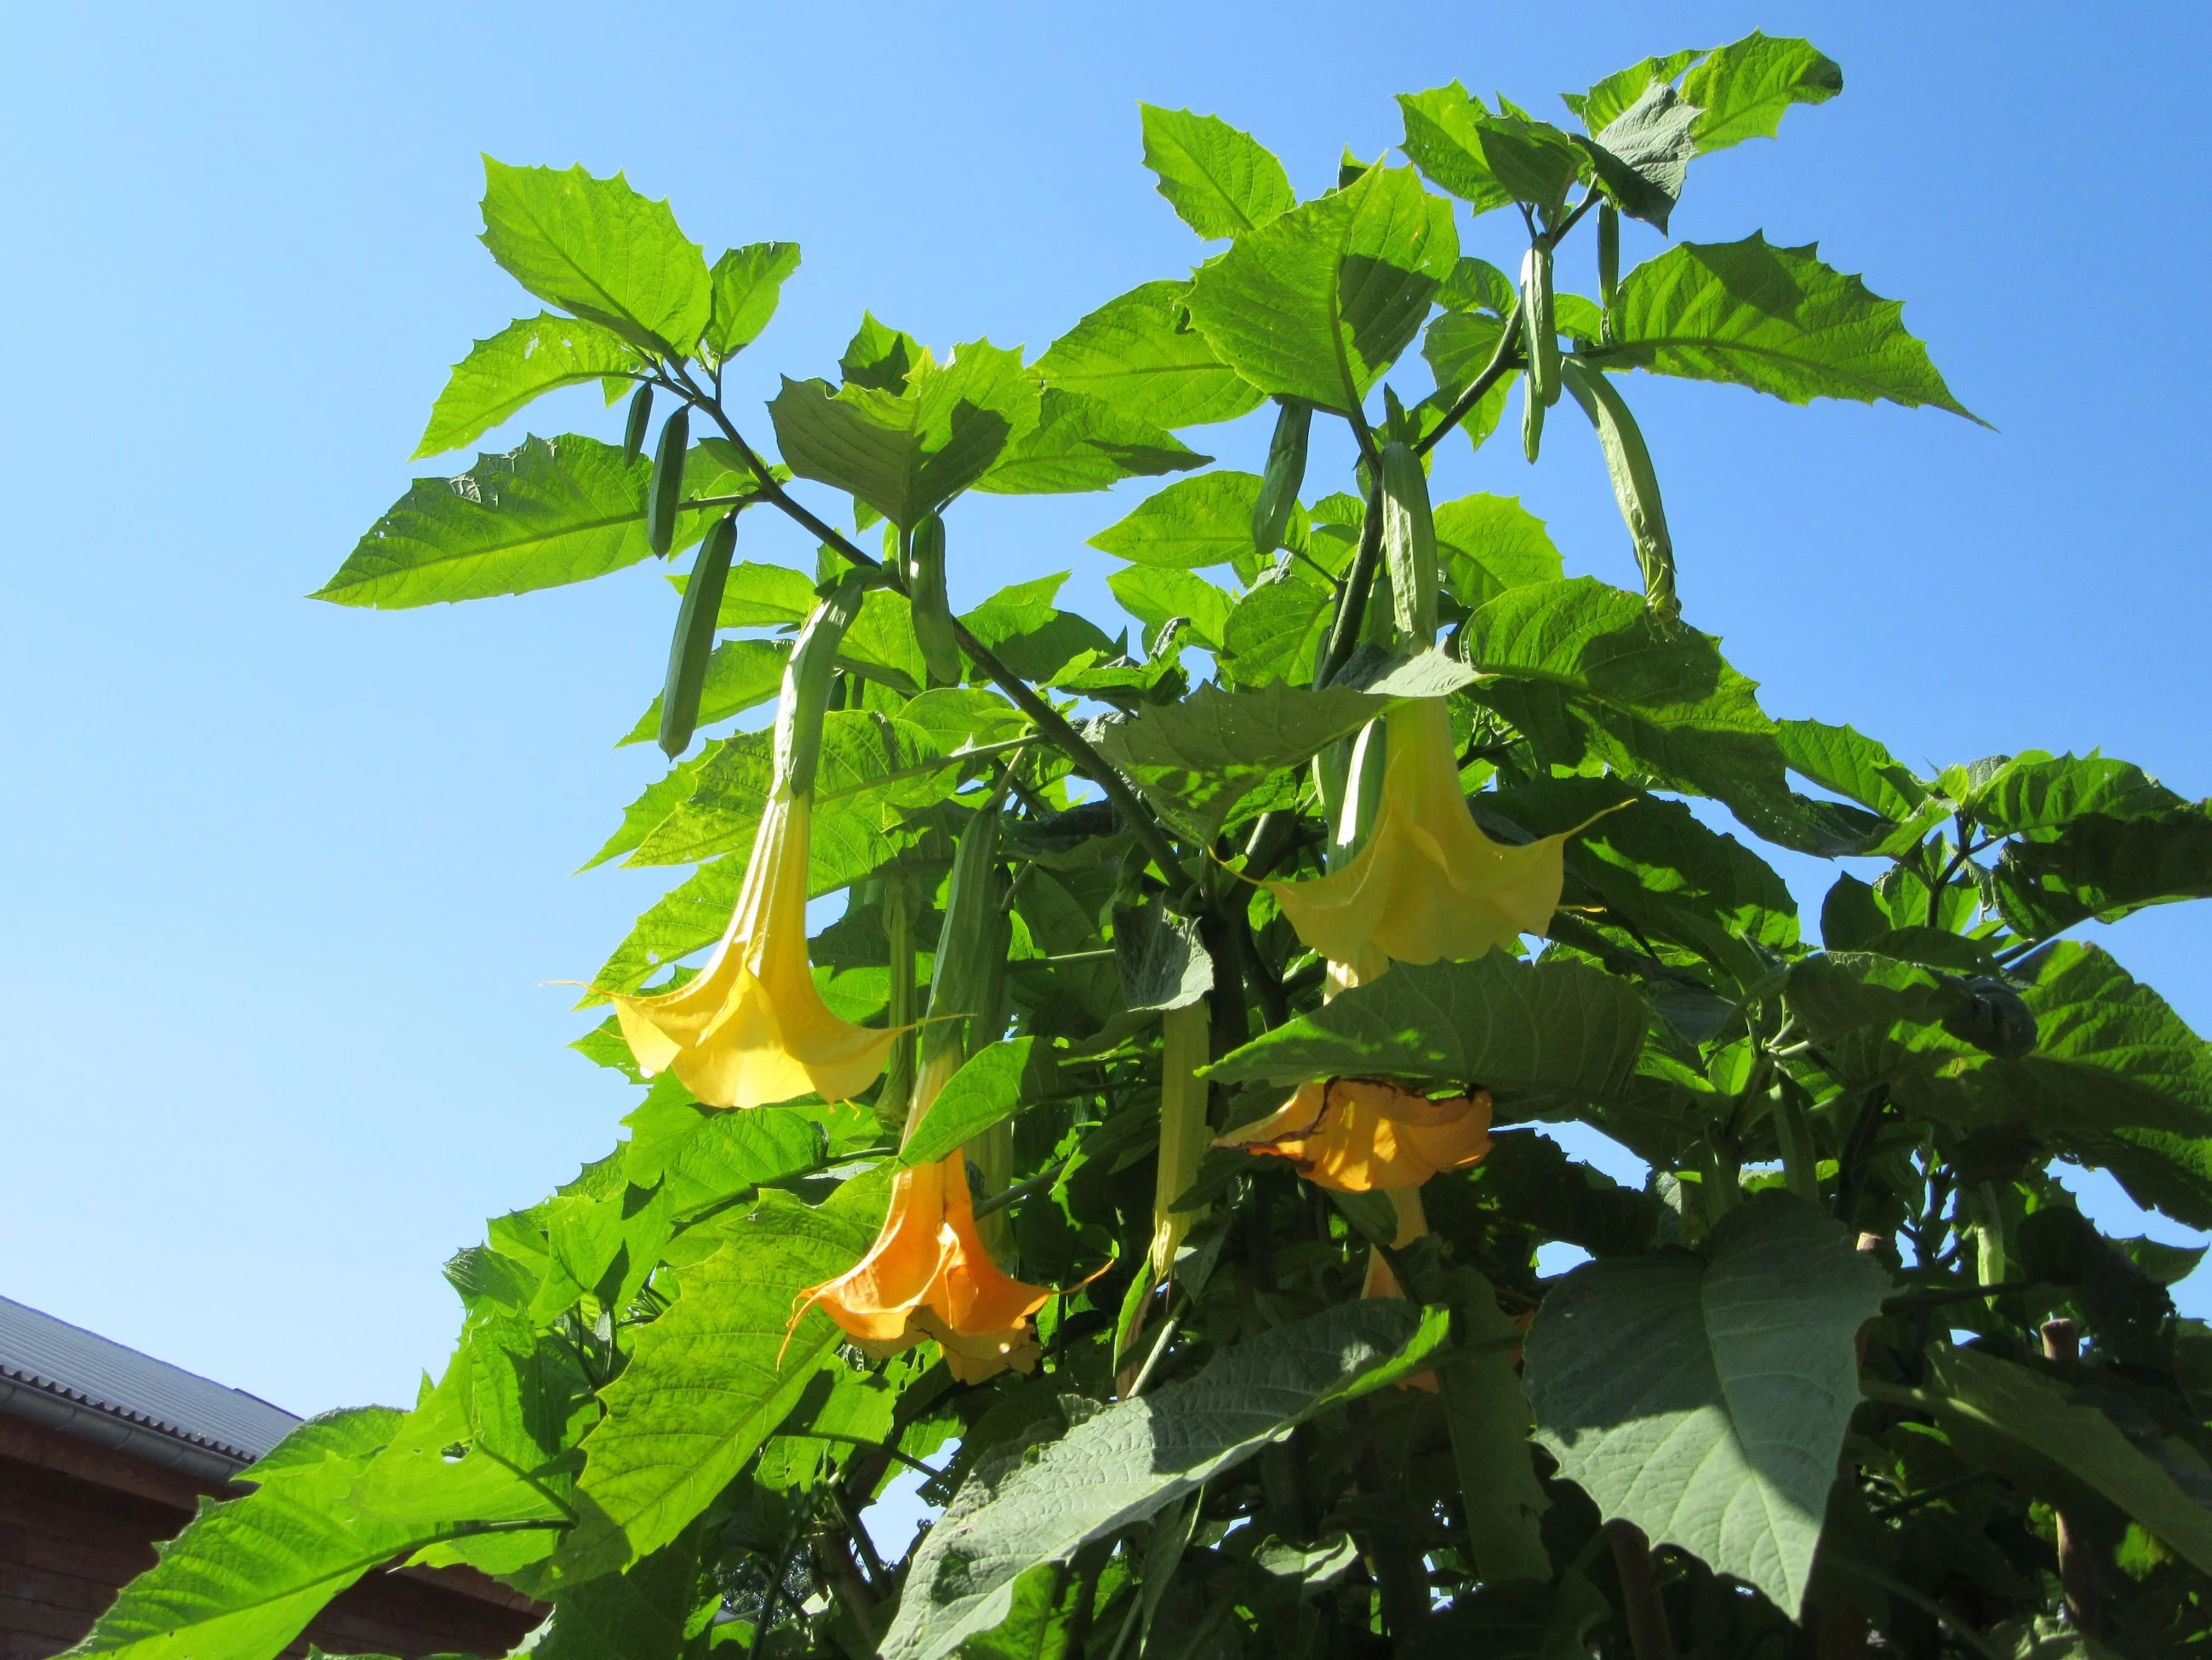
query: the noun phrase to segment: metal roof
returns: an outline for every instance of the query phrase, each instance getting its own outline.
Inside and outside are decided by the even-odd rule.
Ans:
[[[165,1362],[0,1296],[0,1409],[220,1480],[266,1453],[301,1420],[259,1398]]]

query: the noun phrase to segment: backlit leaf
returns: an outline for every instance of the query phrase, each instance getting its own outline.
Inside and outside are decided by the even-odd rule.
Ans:
[[[1140,105],[1145,165],[1157,174],[1158,192],[1199,235],[1211,239],[1237,236],[1265,225],[1291,207],[1297,198],[1279,160],[1248,135],[1215,116]]]
[[[640,366],[638,353],[611,331],[576,319],[545,314],[516,321],[489,338],[477,341],[465,358],[454,366],[449,381],[439,397],[414,459],[456,451],[514,416],[538,397],[557,388],[630,373]]]

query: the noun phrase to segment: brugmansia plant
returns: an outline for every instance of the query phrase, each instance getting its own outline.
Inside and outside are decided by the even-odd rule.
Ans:
[[[630,399],[623,442],[562,435],[412,485],[318,596],[387,609],[525,592],[668,559],[674,635],[663,692],[632,732],[672,760],[594,860],[689,869],[592,977],[582,1053],[644,1086],[614,1152],[448,1264],[465,1313],[454,1358],[410,1410],[342,1411],[306,1424],[165,1551],[76,1653],[268,1660],[352,1579],[400,1562],[469,1565],[550,1604],[543,1660],[774,1657],[1582,1656],[2203,1655],[2212,1625],[2212,1338],[2166,1292],[2202,1253],[2100,1234],[2050,1172],[2087,1164],[2188,1227],[2212,1227],[2212,1054],[2079,928],[2212,891],[2212,814],[2122,761],[2031,751],[1918,774],[1850,726],[1773,718],[1678,602],[1674,552],[1631,371],[1966,414],[1889,301],[1802,246],[1688,240],[1621,271],[1622,217],[1666,229],[1690,165],[1837,93],[1841,73],[1806,42],[1761,36],[1644,61],[1566,100],[1571,125],[1447,86],[1402,98],[1404,161],[1344,161],[1334,190],[1299,202],[1275,156],[1216,117],[1146,108],[1145,162],[1205,246],[1195,271],[1104,301],[1036,358],[980,340],[940,354],[869,316],[830,379],[786,380],[763,420],[724,401],[725,369],[769,324],[794,246],[702,251],[622,179],[488,163],[484,243],[546,310],[475,344],[436,404],[421,453],[449,452],[568,384]],[[1060,611],[1052,575],[951,611],[965,495],[1080,492],[1174,474],[1093,536],[1133,630]],[[1498,483],[1542,459],[1607,476],[1627,529],[1635,586],[1566,576],[1542,525],[1503,493],[1430,499],[1438,447],[1471,442]],[[1755,842],[1881,871],[1836,876],[1813,932]],[[1214,467],[1182,435],[1262,414],[1273,426],[1263,475]],[[887,1487],[915,1477],[941,1514],[902,1557],[867,1525]],[[768,514],[820,544],[811,571],[737,558],[741,528]],[[1547,1132],[1587,1124],[1649,1163],[1644,1187],[1617,1186]],[[1307,477],[1313,423],[1341,422],[1357,459],[1333,489]],[[1461,252],[1480,216],[1510,233],[1504,266]],[[1592,1260],[1546,1276],[1535,1253],[1557,1241]]]

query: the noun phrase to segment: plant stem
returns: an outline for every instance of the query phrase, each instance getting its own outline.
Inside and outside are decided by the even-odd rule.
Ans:
[[[1672,1632],[1655,1581],[1649,1543],[1642,1530],[1624,1519],[1615,1518],[1603,1525],[1612,1548],[1622,1593],[1625,1615],[1636,1660],[1674,1660],[1675,1651]]]
[[[2078,1518],[2062,1510],[2057,1513],[2057,1550],[2068,1621],[2082,1636],[2094,1639],[2101,1636],[2101,1599],[2095,1554],[2082,1533]],[[2040,1329],[2045,1357],[2056,1360],[2075,1360],[2079,1355],[2079,1330],[2074,1320],[2060,1318],[2046,1322]]]
[[[1504,319],[1499,339],[1488,363],[1451,404],[1437,429],[1419,439],[1413,447],[1416,455],[1426,455],[1445,435],[1456,428],[1504,375],[1520,365],[1512,348],[1520,329],[1521,303],[1518,300]]]
[[[1341,593],[1328,641],[1314,680],[1316,690],[1327,686],[1348,660],[1355,649],[1381,553],[1382,522],[1378,483],[1378,494],[1370,498],[1364,518],[1361,540]]]

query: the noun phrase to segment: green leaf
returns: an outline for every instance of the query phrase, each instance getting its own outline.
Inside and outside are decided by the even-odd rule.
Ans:
[[[722,745],[720,741],[708,743],[698,754],[678,762],[626,807],[619,827],[579,870],[589,870],[618,855],[633,851],[650,831],[690,798],[698,769]]]
[[[1101,660],[1119,655],[1119,646],[1085,617],[1056,609],[1052,602],[1069,574],[1063,572],[1014,585],[999,592],[959,619],[978,642],[1023,678],[1048,681],[1084,654],[1091,653]]]
[[[1702,112],[1662,82],[1654,83],[1590,140],[1579,140],[1607,195],[1623,212],[1648,222],[1663,232],[1683,187],[1689,162],[1697,151],[1691,131]]]
[[[504,422],[540,396],[561,387],[629,374],[640,367],[639,355],[613,331],[575,319],[542,313],[535,318],[517,320],[491,337],[476,342],[468,356],[454,367],[447,385],[440,395],[413,459],[457,450]]]
[[[1249,136],[1214,116],[1140,105],[1145,165],[1158,175],[1158,191],[1198,234],[1207,239],[1236,237],[1269,223],[1294,205],[1296,197],[1280,161]]]
[[[532,437],[511,453],[480,454],[474,469],[452,478],[421,478],[361,539],[337,574],[311,597],[350,605],[401,608],[532,591],[587,580],[639,562],[651,554],[643,529],[644,493],[650,466],[643,459],[625,466],[619,447],[572,435],[550,441]],[[693,513],[686,527],[692,541],[705,530],[703,515]]]
[[[1690,49],[1648,58],[1606,77],[1583,94],[1562,94],[1562,99],[1583,121],[1588,131],[1594,136],[1637,102],[1651,87],[1672,82],[1682,71],[1705,54],[1704,49]]]
[[[1034,373],[1050,388],[1099,398],[1128,418],[1166,429],[1234,419],[1258,407],[1265,395],[1218,357],[1204,335],[1188,324],[1188,283],[1158,280],[1141,285],[1087,314],[1033,365]]]
[[[1564,579],[1563,558],[1547,534],[1544,522],[1522,507],[1519,498],[1478,493],[1439,504],[1433,515],[1442,576],[1451,594],[1472,611],[1507,589]]]
[[[1031,1063],[1035,1038],[1023,1037],[992,1043],[969,1058],[945,1085],[898,1152],[899,1164],[912,1168],[943,1158],[963,1143],[1011,1116],[1033,1098],[1038,1080]]]
[[[1803,816],[1788,790],[1773,723],[1759,709],[1755,685],[1724,662],[1712,637],[1652,617],[1640,598],[1586,578],[1510,588],[1477,611],[1466,624],[1466,659],[1482,676],[1473,694],[1521,727],[1547,762],[1571,768],[1595,759],[1657,787],[1687,790],[1722,800],[1754,832],[1788,845],[1803,845]]]
[[[897,396],[905,390],[910,372],[931,356],[915,337],[884,324],[864,310],[863,320],[840,359],[841,377],[844,385],[865,386]]]
[[[742,639],[719,643],[710,655],[702,689],[696,726],[703,729],[777,696],[790,650],[787,642]],[[659,695],[617,746],[654,740],[658,734],[662,699]]]
[[[1183,617],[1188,625],[1182,637],[1212,651],[1220,649],[1236,598],[1214,584],[1187,570],[1174,568],[1139,566],[1111,573],[1106,581],[1119,603],[1146,626],[1148,635],[1173,617]]]
[[[572,1572],[616,1570],[672,1542],[732,1480],[794,1404],[815,1370],[842,1340],[838,1327],[817,1309],[792,1324],[796,1295],[848,1269],[870,1245],[881,1210],[857,1203],[812,1209],[770,1189],[750,1213],[726,1213],[703,1225],[720,1243],[677,1273],[678,1300],[660,1318],[636,1329],[634,1352],[623,1373],[601,1393],[607,1414],[584,1443],[586,1462],[577,1492],[587,1518],[563,1544],[559,1560]]]
[[[1008,446],[974,488],[998,495],[1093,492],[1131,477],[1153,477],[1205,465],[1213,459],[1191,450],[1167,431],[1101,398],[1049,386],[1042,392],[1038,425]]]
[[[2195,806],[2124,818],[2092,812],[2079,815],[2055,835],[2008,842],[1996,870],[1996,906],[2008,925],[2027,938],[2044,938],[2092,917],[2110,922],[2148,905],[2212,897],[2212,812]]]
[[[728,250],[716,261],[710,274],[712,288],[711,313],[701,344],[715,361],[727,360],[758,337],[772,319],[778,304],[781,285],[800,265],[800,249],[795,242],[763,242]]]
[[[1883,745],[1848,726],[1836,727],[1816,721],[1783,720],[1775,725],[1787,766],[1813,782],[1899,823],[1911,818],[1928,797],[1927,789]]]
[[[1516,200],[1555,213],[1585,165],[1583,154],[1569,134],[1516,112],[1492,113],[1455,80],[1445,86],[1397,98],[1405,123],[1404,150],[1427,179],[1471,204],[1477,215]]]
[[[163,1547],[158,1564],[132,1581],[71,1653],[141,1660],[274,1660],[331,1598],[366,1572],[447,1535],[481,1529],[447,1518],[394,1520],[362,1512],[345,1502],[355,1482],[397,1430],[404,1415],[387,1408],[370,1408],[326,1414],[301,1425],[246,1474],[257,1488],[243,1499],[204,1504],[180,1536]]]
[[[1038,1564],[1066,1560],[1086,1542],[1110,1536],[1156,1514],[1324,1409],[1418,1371],[1442,1340],[1444,1323],[1394,1299],[1370,1299],[1340,1306],[1221,1352],[1199,1376],[1100,1411],[1025,1458],[978,1468],[915,1552],[898,1611],[881,1650],[886,1660],[940,1660],[971,1635],[995,1628],[1009,1615],[1018,1578]]]
[[[929,804],[939,796],[943,774],[959,763],[939,753],[926,733],[875,710],[830,711],[824,720],[816,786],[811,872],[842,887],[890,857],[886,809]],[[711,756],[694,775],[691,796],[645,836],[628,863],[637,865],[689,863],[750,847],[772,782],[772,733],[742,733]]]
[[[1255,689],[1281,680],[1297,685],[1310,685],[1334,607],[1334,588],[1293,566],[1274,579],[1260,582],[1237,601],[1224,625],[1220,642],[1227,668],[1239,688]]]
[[[1879,1313],[1887,1277],[1844,1229],[1798,1199],[1771,1193],[1749,1199],[1714,1229],[1709,1261],[1676,1251],[1584,1264],[1549,1292],[1529,1333],[1524,1378],[1543,1443],[1608,1519],[1617,1517],[1759,1589],[1793,1619],[1800,1611],[1857,1389],[1854,1339],[1860,1324]]]
[[[1968,788],[1960,803],[1978,829],[2002,836],[2060,829],[2078,817],[2092,813],[2123,819],[2156,816],[2189,806],[2183,799],[2130,763],[2093,754],[2081,757],[2031,751],[2012,757]]]
[[[1292,209],[1261,229],[1241,236],[1231,250],[1198,271],[1190,291],[1191,318],[1220,356],[1265,392],[1298,397],[1340,414],[1352,411],[1418,331],[1439,284],[1452,271],[1459,253],[1450,203],[1425,193],[1412,170],[1376,167],[1349,187]]]
[[[803,623],[818,601],[814,583],[800,573],[786,567],[740,562],[731,568],[716,623],[719,629],[763,627],[796,627]],[[671,579],[680,591],[684,580],[680,575]]]
[[[925,353],[910,370],[902,391],[895,393],[868,385],[850,385],[836,391],[821,380],[785,381],[769,407],[784,461],[798,475],[843,489],[901,526],[908,526],[981,478],[1005,450],[1032,432],[1039,419],[1038,389],[1022,368],[1020,354],[980,341],[959,347],[952,362],[939,366]]]
[[[1534,1468],[1528,1437],[1533,1422],[1513,1353],[1520,1331],[1500,1308],[1492,1283],[1471,1268],[1459,1271],[1460,1286],[1453,1302],[1464,1323],[1461,1339],[1474,1352],[1437,1372],[1474,1566],[1481,1580],[1547,1579],[1552,1572],[1539,1521],[1549,1504]]]
[[[567,170],[510,167],[487,156],[483,240],[497,262],[537,297],[586,320],[604,325],[649,355],[682,356],[692,351],[709,319],[713,288],[702,249],[684,237],[665,201],[651,201],[632,189],[620,173],[607,180],[592,177],[580,165]]]
[[[620,1573],[605,1574],[562,1591],[556,1597],[550,1621],[528,1650],[532,1660],[678,1660],[700,1602],[701,1548],[692,1537],[677,1539]],[[706,1617],[720,1603],[719,1589],[709,1589]]]
[[[1328,744],[1350,734],[1388,708],[1384,700],[1336,686],[1316,692],[1277,682],[1258,689],[1233,692],[1207,684],[1181,702],[1149,707],[1140,716],[1109,724],[1096,740],[1102,755],[1135,781],[1159,809],[1200,841],[1209,842],[1236,803],[1273,772],[1300,765]]]
[[[1455,400],[1490,362],[1502,333],[1502,319],[1482,313],[1453,312],[1436,318],[1424,337],[1422,351],[1437,381],[1438,398],[1447,403]],[[1477,449],[1498,427],[1520,370],[1512,369],[1502,374],[1461,423],[1462,429]]]
[[[1251,516],[1263,482],[1256,474],[1230,470],[1218,470],[1172,483],[1144,500],[1126,517],[1089,538],[1089,544],[1138,565],[1194,569],[1230,563],[1251,553]]]
[[[1328,1076],[1396,1077],[1486,1087],[1504,1108],[1517,1092],[1599,1104],[1628,1099],[1650,1020],[1649,1006],[1626,982],[1575,963],[1523,962],[1496,951],[1473,961],[1394,965],[1390,973],[1277,1027],[1216,1061],[1206,1075],[1226,1083],[1293,1082]]]
[[[1070,1648],[1088,1625],[1091,1610],[1083,1605],[1096,1595],[1091,1583],[1060,1563],[1038,1566],[1021,1575],[1012,1589],[1007,1618],[991,1631],[968,1638],[959,1651],[963,1660],[1066,1660]]]
[[[1803,40],[1770,37],[1758,32],[1713,52],[1687,75],[1681,88],[1684,99],[1702,111],[1694,133],[1699,154],[1708,154],[1751,138],[1776,136],[1782,117],[1796,104],[1817,105],[1842,91],[1841,69]]]
[[[1626,275],[1613,311],[1615,342],[1597,357],[1664,374],[1745,386],[1802,405],[1817,397],[1934,407],[1977,419],[1954,399],[1920,343],[1901,324],[1903,303],[1874,295],[1858,277],[1838,272],[1816,258],[1816,245],[1778,248],[1756,233],[1739,243],[1682,244]]]
[[[2039,1134],[2057,1136],[2089,1158],[2105,1140],[2122,1131],[2148,1129],[2195,1138],[2212,1138],[2212,1051],[2154,990],[2134,980],[2109,954],[2093,946],[2068,941],[2053,944],[2015,968],[2015,975],[2030,982],[2021,993],[2038,1027],[2035,1050],[2021,1059],[1989,1063],[1972,1074],[1968,1085],[1992,1116],[2032,1123]]]
[[[1935,1353],[1933,1389],[1910,1392],[1914,1404],[1930,1406],[1945,1426],[2009,1443],[2038,1463],[2051,1463],[2102,1495],[2198,1569],[2212,1573],[2212,1479],[2204,1475],[2202,1456],[2191,1449],[2167,1456],[2161,1439],[2148,1452],[2103,1412],[2079,1399],[2065,1384],[1996,1357],[1969,1350],[1943,1349]],[[2187,1470],[2189,1486],[2176,1478]]]

